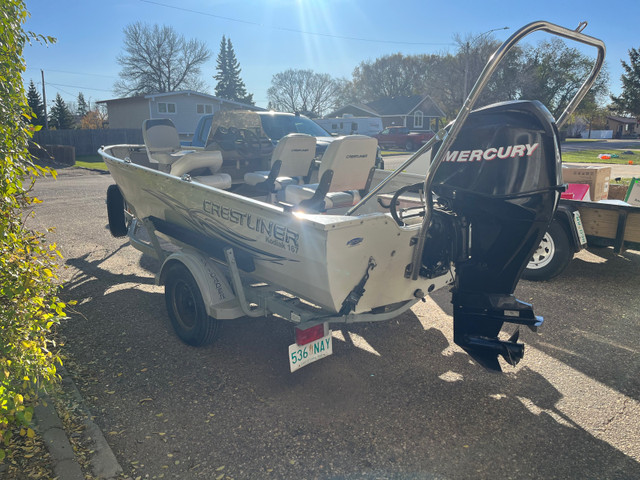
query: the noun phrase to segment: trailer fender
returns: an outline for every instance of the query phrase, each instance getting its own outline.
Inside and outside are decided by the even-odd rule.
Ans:
[[[244,315],[235,295],[229,284],[221,266],[211,259],[195,251],[182,250],[172,254],[166,258],[156,278],[156,283],[163,286],[166,282],[166,276],[170,266],[177,262],[184,265],[195,279],[203,299],[208,315],[218,320],[239,318]]]
[[[572,206],[560,204],[557,209],[554,218],[563,225],[569,234],[569,239],[571,247],[575,253],[579,252],[584,248],[580,241],[576,225],[574,219],[574,212],[578,212],[578,209]]]

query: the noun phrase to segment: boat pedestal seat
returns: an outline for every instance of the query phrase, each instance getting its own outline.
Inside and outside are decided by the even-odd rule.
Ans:
[[[337,138],[330,144],[322,157],[318,175],[319,184],[289,185],[284,189],[284,198],[280,203],[302,210],[321,212],[331,209],[353,206],[360,201],[362,197],[368,193],[375,169],[374,165],[377,151],[377,140],[371,137],[359,135],[351,135]]]
[[[221,168],[223,161],[222,153],[219,151],[197,151],[185,155],[176,161],[171,165],[170,174],[180,177],[186,174],[192,175],[192,180],[211,186],[222,189],[227,189],[231,187],[232,183],[232,179],[230,175],[225,173],[215,173]],[[193,175],[193,172],[201,169],[207,169],[212,173],[201,175]]]
[[[149,157],[152,161],[156,162],[163,166],[165,166],[164,169],[169,170],[172,164],[173,164],[186,155],[193,154],[196,150],[181,150],[173,152],[154,152]]]
[[[304,181],[304,177],[296,177],[280,176],[275,179],[273,185],[273,191],[280,191],[285,189],[289,185],[301,185]],[[270,171],[258,171],[254,172],[249,172],[245,174],[244,179],[245,183],[250,186],[256,186],[265,182],[269,179]]]
[[[292,133],[281,138],[272,153],[270,164],[271,170],[249,172],[244,175],[244,180],[246,185],[260,189],[269,193],[274,193],[282,191],[289,185],[303,184],[310,175],[313,160],[315,155],[316,143],[316,138],[306,134]]]
[[[185,150],[181,148],[178,132],[173,123],[170,119],[148,119],[143,122],[142,131],[148,158],[152,161],[159,163],[159,170],[181,178],[186,174],[190,175],[192,180],[214,187],[222,189],[227,189],[231,187],[232,181],[230,175],[216,172],[222,167],[223,161],[222,153],[218,151],[192,150]]]
[[[200,175],[192,177],[191,176],[191,180],[200,183],[213,187],[220,189],[227,189],[231,188],[232,184],[232,179],[230,175],[225,173],[217,173],[219,174],[207,175]]]
[[[324,198],[324,208],[320,210],[326,210],[335,208],[350,207],[358,203],[361,199],[360,190],[349,190],[347,191],[342,191],[328,192]],[[311,200],[315,194],[319,184],[309,184],[307,185],[290,185],[286,187],[285,194],[286,202],[295,205],[304,205],[303,201]]]

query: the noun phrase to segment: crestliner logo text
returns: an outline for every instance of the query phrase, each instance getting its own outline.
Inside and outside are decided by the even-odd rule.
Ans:
[[[226,221],[233,224],[236,224],[260,234],[264,234],[266,238],[266,242],[286,249],[296,254],[298,248],[299,234],[295,231],[291,230],[288,226],[276,223],[272,220],[226,206],[218,204],[208,200],[204,200],[202,210],[207,214]]]
[[[501,159],[530,156],[539,147],[539,143],[533,144],[525,144],[505,146],[497,148],[493,147],[485,149],[453,151],[448,151],[443,162],[469,162],[490,161],[497,158]]]

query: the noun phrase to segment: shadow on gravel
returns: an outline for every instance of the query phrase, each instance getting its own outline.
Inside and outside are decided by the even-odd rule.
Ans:
[[[538,314],[545,309],[544,341],[533,341],[537,348],[603,384],[640,402],[640,347],[638,343],[640,336],[640,298],[637,293],[640,282],[640,252],[628,251],[618,256],[610,247],[581,252],[570,264],[562,275],[548,282],[521,282],[521,289],[531,296],[537,298]]]
[[[292,341],[291,324],[277,318],[225,320],[219,340],[205,348],[192,348],[180,342],[170,329],[161,289],[152,283],[157,263],[144,256],[120,265],[111,262],[126,244],[98,259],[88,254],[66,261],[76,272],[64,290],[65,297],[79,299],[78,312],[62,326],[76,381],[127,475],[134,477],[217,478],[221,471],[232,478],[363,478],[415,479],[498,478],[640,478],[640,464],[572,421],[558,406],[564,397],[545,377],[526,365],[501,375],[485,371],[453,345],[446,317],[451,311],[448,292],[435,292],[432,311],[442,317],[432,329],[429,309],[415,310],[385,323],[354,325],[344,329],[334,325],[334,355],[291,374],[288,370],[287,347]],[[617,313],[602,311],[613,302],[598,301],[599,295],[617,295],[620,302],[632,302],[630,289],[618,285],[602,286],[602,273],[595,275],[598,265],[576,260],[562,278],[546,283],[522,282],[517,296],[533,304],[546,319],[543,341],[527,334],[525,342],[602,382],[637,398],[637,381],[627,379],[637,366],[626,351],[630,326]],[[606,258],[621,269],[626,260]],[[629,259],[637,273],[638,258]],[[638,284],[638,273],[632,274],[632,283]]]

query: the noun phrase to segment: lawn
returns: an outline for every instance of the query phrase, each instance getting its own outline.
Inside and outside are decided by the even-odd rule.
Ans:
[[[611,149],[607,150],[585,150],[573,152],[563,152],[562,155],[563,162],[580,163],[598,163],[621,164],[629,164],[630,160],[634,164],[640,163],[640,152],[635,152],[635,154],[624,154],[622,150]],[[603,159],[598,157],[602,154],[617,155],[617,158]]]
[[[108,170],[106,165],[100,155],[95,154],[93,155],[85,155],[77,156],[75,166],[80,167],[106,171]]]

